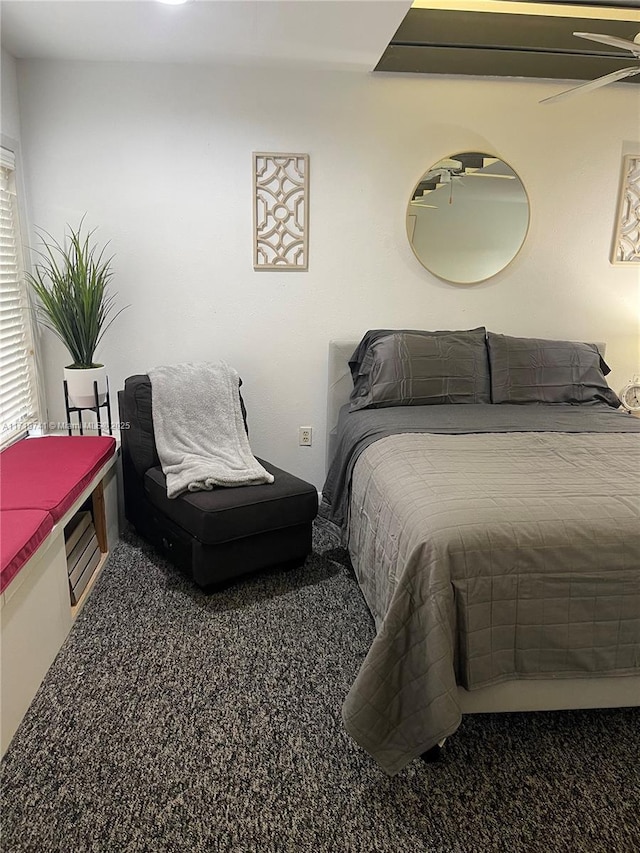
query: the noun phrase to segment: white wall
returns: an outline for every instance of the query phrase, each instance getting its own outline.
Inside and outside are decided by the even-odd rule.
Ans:
[[[2,112],[1,133],[17,141],[20,137],[17,83],[17,70],[15,58],[3,49],[1,53],[1,100]]]
[[[622,153],[640,149],[640,96],[638,87],[621,84],[559,105],[539,106],[537,100],[561,87],[547,82],[321,72],[291,73],[172,65],[18,62],[23,149],[33,223],[58,235],[85,212],[99,239],[111,241],[119,305],[131,304],[109,333],[99,356],[107,364],[113,389],[121,387],[125,376],[164,362],[224,358],[243,376],[254,452],[322,486],[323,482],[327,344],[331,338],[355,338],[371,327],[469,328],[481,324],[502,333],[608,341],[612,386],[617,389],[639,368],[639,270],[609,265]],[[514,263],[491,280],[476,286],[451,286],[433,277],[417,263],[405,236],[405,209],[417,178],[436,160],[461,150],[481,150],[501,156],[519,173],[531,200],[532,218],[528,239]],[[307,274],[252,271],[251,152],[256,150],[310,153],[310,265]],[[62,346],[49,337],[46,343],[49,418],[64,420],[60,370],[67,360]],[[298,425],[314,426],[314,447],[297,447]]]

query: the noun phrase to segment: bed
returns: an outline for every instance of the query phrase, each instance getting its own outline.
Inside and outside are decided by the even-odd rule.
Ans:
[[[337,425],[328,435],[328,475],[323,491],[324,512],[342,529],[360,588],[375,621],[377,635],[342,706],[347,731],[391,775],[456,732],[462,713],[635,706],[640,702],[640,420],[615,407],[619,401],[606,383],[603,345],[511,338],[477,329],[462,333],[385,330],[369,331],[362,340],[330,343],[328,423]]]

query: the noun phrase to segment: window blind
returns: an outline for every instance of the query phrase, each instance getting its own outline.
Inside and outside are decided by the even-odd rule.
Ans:
[[[27,288],[23,273],[22,251],[15,185],[15,162],[13,153],[0,147],[0,446],[4,446],[26,433],[30,424],[37,416],[37,402],[35,364]]]

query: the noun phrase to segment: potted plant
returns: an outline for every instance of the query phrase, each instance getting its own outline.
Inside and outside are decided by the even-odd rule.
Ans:
[[[39,233],[44,249],[37,252],[41,260],[35,264],[33,273],[27,273],[27,279],[39,299],[35,309],[38,320],[55,334],[68,350],[73,362],[63,369],[71,405],[81,408],[95,407],[94,381],[98,382],[99,406],[105,402],[107,390],[106,368],[94,361],[95,352],[105,332],[124,308],[114,314],[115,295],[108,293],[108,284],[112,276],[111,265],[112,258],[103,259],[105,248],[99,251],[91,241],[94,230],[82,235],[83,217],[77,230],[70,227],[63,246],[46,232]]]

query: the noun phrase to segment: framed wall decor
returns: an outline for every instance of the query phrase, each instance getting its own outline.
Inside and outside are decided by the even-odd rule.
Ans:
[[[612,264],[640,263],[640,155],[626,155],[623,159],[623,163],[618,207],[616,219],[616,229],[611,260]]]
[[[254,235],[254,270],[308,271],[308,207],[309,185],[309,154],[253,152],[254,191],[253,196]]]

